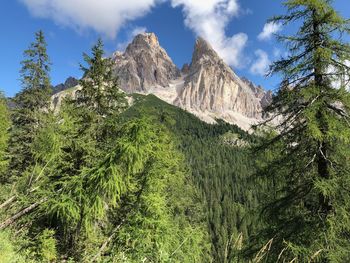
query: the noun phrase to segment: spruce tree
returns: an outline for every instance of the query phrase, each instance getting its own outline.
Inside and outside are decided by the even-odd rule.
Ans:
[[[40,123],[40,115],[48,110],[51,90],[49,73],[50,71],[50,62],[47,53],[47,45],[42,31],[35,32],[35,40],[28,49],[24,51],[24,55],[25,59],[21,62],[22,67],[20,71],[22,86],[22,90],[14,97],[15,108],[12,115],[12,127],[9,152],[10,152],[10,170],[12,176],[20,176],[33,162],[33,158],[31,154],[30,146],[33,141],[37,129]]]
[[[280,87],[267,111],[272,119],[278,116],[277,133],[270,136],[265,145],[264,157],[267,164],[262,166],[261,173],[270,177],[271,185],[268,205],[264,211],[268,226],[265,230],[268,239],[274,238],[270,261],[275,262],[277,258],[305,262],[312,259],[321,262],[350,262],[350,161],[350,119],[349,115],[350,97],[348,85],[350,78],[350,45],[344,41],[344,35],[350,32],[350,24],[334,10],[329,0],[288,0],[284,4],[287,9],[287,15],[274,17],[271,21],[287,25],[294,22],[299,28],[293,36],[279,36],[279,39],[287,44],[289,55],[274,63],[271,67],[272,74],[281,74],[283,78]]]
[[[117,130],[115,119],[119,114],[127,108],[128,104],[125,93],[120,90],[118,78],[113,71],[114,63],[111,58],[104,57],[103,42],[99,38],[97,42],[92,48],[90,56],[84,52],[83,56],[86,66],[81,65],[81,69],[83,72],[83,77],[79,82],[81,89],[76,93],[76,97],[72,102],[80,109],[82,119],[85,123],[86,131],[91,132],[90,136],[99,144],[98,148],[110,145],[106,140],[113,140],[112,136],[116,134],[116,128]]]
[[[62,103],[59,114],[55,118],[51,118],[43,127],[38,135],[33,148],[37,158],[37,150],[41,148],[47,148],[47,157],[41,153],[36,160],[40,167],[45,166],[51,153],[54,158],[60,158],[50,162],[45,171],[52,171],[48,179],[53,188],[46,187],[41,196],[57,195],[55,201],[60,200],[62,205],[70,205],[69,199],[78,198],[77,203],[79,207],[64,207],[65,211],[59,211],[70,221],[74,215],[75,224],[71,221],[62,223],[61,220],[57,220],[57,227],[65,231],[63,242],[73,250],[69,252],[77,255],[79,247],[84,244],[86,231],[85,226],[87,220],[93,218],[93,213],[89,213],[86,201],[91,193],[86,193],[83,183],[82,172],[96,166],[108,153],[115,145],[115,140],[118,134],[118,116],[127,105],[125,94],[119,89],[117,80],[112,73],[113,65],[111,60],[103,57],[104,53],[102,41],[100,40],[92,49],[92,57],[84,53],[84,59],[87,66],[81,66],[84,75],[80,83],[80,87],[73,97],[66,100]],[[58,149],[50,150],[50,145],[60,145]],[[74,197],[64,194],[68,190]],[[71,214],[74,208],[78,214]],[[44,184],[48,183],[42,178]],[[60,189],[59,193],[55,192]]]
[[[92,48],[92,55],[91,57],[85,53],[83,54],[84,60],[88,67],[81,65],[81,69],[83,72],[83,77],[79,83],[82,88],[77,97],[77,102],[90,109],[96,111],[99,116],[105,117],[111,114],[118,114],[126,108],[127,104],[124,93],[119,88],[118,78],[113,73],[113,67],[114,63],[111,58],[104,58],[103,42],[99,38],[97,42]]]

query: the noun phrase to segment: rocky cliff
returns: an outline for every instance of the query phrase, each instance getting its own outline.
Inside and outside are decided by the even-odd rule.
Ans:
[[[73,77],[68,77],[65,82],[57,85],[51,90],[53,90],[53,94],[59,93],[60,92],[74,87],[78,85],[79,84],[79,80]]]
[[[138,92],[147,92],[152,87],[165,87],[169,86],[171,80],[180,77],[180,72],[165,51],[159,44],[158,39],[154,33],[145,33],[144,34],[140,34],[135,37],[131,44],[129,44],[124,53],[118,52],[114,53],[113,58],[115,62],[115,73],[120,79],[122,89],[129,93]]]
[[[202,38],[197,39],[190,64],[185,64],[180,71],[165,51],[160,45],[156,35],[152,33],[144,33],[136,36],[133,41],[129,44],[124,52],[115,52],[112,57],[115,63],[114,73],[119,77],[121,89],[130,94],[132,93],[153,94],[166,101],[187,110],[207,122],[215,122],[215,119],[221,119],[236,124],[247,131],[252,125],[262,119],[262,109],[271,102],[272,93],[267,91],[244,78],[239,78],[227,64],[222,60],[211,46]],[[61,96],[55,93],[54,101],[59,101]],[[62,92],[62,96],[68,95]]]
[[[241,80],[252,90],[255,95],[260,101],[261,106],[263,109],[271,103],[273,94],[272,91],[269,90],[267,91],[262,87],[260,85],[256,85],[245,77],[242,77]]]
[[[236,123],[245,128],[255,120],[260,118],[262,110],[260,100],[254,93],[232,70],[218,55],[210,45],[203,38],[198,38],[196,42],[188,74],[184,79],[184,84],[177,97],[175,104],[183,108],[198,114],[205,112],[209,117],[216,118],[223,118],[228,121]]]

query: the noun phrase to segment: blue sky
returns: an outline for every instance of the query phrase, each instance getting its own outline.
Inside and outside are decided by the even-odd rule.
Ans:
[[[292,28],[265,27],[265,33],[262,34],[267,19],[274,15],[283,13],[282,1],[274,0],[124,0],[5,0],[1,2],[0,29],[2,37],[0,43],[0,55],[2,63],[0,65],[0,90],[4,91],[7,96],[12,96],[21,89],[19,78],[20,61],[23,59],[22,54],[33,39],[34,32],[41,29],[45,32],[48,44],[48,52],[53,63],[51,75],[53,85],[63,82],[69,76],[80,77],[81,73],[78,65],[82,60],[82,52],[88,52],[96,40],[100,36],[104,39],[106,52],[109,54],[124,47],[126,43],[132,39],[133,33],[145,31],[156,33],[160,42],[178,67],[191,60],[194,42],[198,35],[206,38],[232,67],[238,75],[245,76],[268,89],[274,89],[278,81],[278,76],[266,79],[263,74],[269,61],[273,61],[277,55],[285,52],[283,48],[268,34],[279,29],[284,34]],[[350,5],[349,0],[336,0],[334,4],[336,9],[345,17],[350,17]]]

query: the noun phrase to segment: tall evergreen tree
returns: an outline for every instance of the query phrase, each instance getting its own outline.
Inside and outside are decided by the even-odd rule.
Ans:
[[[347,85],[350,79],[350,44],[343,41],[343,35],[350,32],[350,23],[339,15],[333,8],[331,0],[288,0],[284,4],[288,10],[287,14],[273,18],[273,22],[286,24],[295,23],[299,28],[294,36],[279,36],[280,40],[284,41],[289,49],[289,56],[274,63],[271,68],[272,73],[283,75],[283,80],[277,93],[267,110],[272,118],[279,116],[278,133],[268,139],[264,157],[267,161],[267,165],[263,165],[261,172],[271,178],[271,193],[268,207],[264,210],[269,228],[265,228],[268,238],[274,238],[273,252],[270,256],[271,263],[280,258],[305,262],[312,258],[321,262],[350,262],[350,164],[349,160],[350,152],[350,95]]]
[[[115,118],[123,111],[127,108],[128,104],[125,94],[119,87],[118,77],[113,72],[113,67],[114,63],[111,58],[104,58],[103,42],[99,38],[97,42],[92,48],[92,55],[90,56],[84,52],[83,56],[86,66],[81,65],[81,69],[83,72],[83,77],[80,81],[81,90],[77,92],[76,97],[72,102],[80,109],[82,120],[86,125],[87,132],[91,132],[90,136],[97,142],[100,144],[99,149],[103,143],[103,145],[110,145],[105,141],[109,139],[112,140],[111,136],[116,134],[116,125]]]
[[[20,71],[22,86],[22,90],[14,97],[15,108],[12,115],[12,131],[10,141],[10,171],[13,176],[20,176],[26,168],[33,163],[33,158],[30,150],[30,146],[35,136],[35,133],[40,123],[40,115],[48,108],[51,90],[49,73],[50,71],[50,62],[47,53],[47,45],[42,31],[38,31],[35,35],[35,40],[28,49],[24,51],[24,55],[25,59],[21,62],[22,67]]]
[[[125,96],[119,88],[118,78],[113,73],[113,67],[114,63],[111,58],[104,58],[103,42],[100,38],[92,48],[92,57],[84,53],[83,56],[87,66],[81,65],[81,69],[85,76],[79,81],[82,88],[77,97],[77,102],[97,112],[98,115],[106,117],[104,116],[111,114],[118,114],[126,108],[127,104]]]
[[[102,41],[100,40],[92,49],[92,58],[85,54],[83,55],[88,67],[80,66],[85,74],[80,82],[81,87],[73,98],[69,98],[62,103],[59,114],[51,118],[47,118],[45,124],[39,131],[32,147],[39,173],[45,167],[46,178],[42,176],[40,181],[36,181],[35,188],[39,185],[51,185],[51,188],[47,187],[41,191],[37,191],[39,200],[55,194],[55,201],[60,200],[60,216],[65,217],[67,221],[56,220],[55,227],[63,232],[61,241],[73,250],[69,252],[77,255],[77,249],[84,244],[86,231],[86,221],[94,221],[94,214],[89,212],[90,207],[87,203],[92,193],[87,193],[80,187],[85,187],[82,173],[97,165],[115,145],[115,140],[118,134],[118,122],[117,118],[120,113],[127,105],[125,94],[120,91],[117,80],[112,73],[112,60],[103,57],[104,52]],[[71,203],[73,198],[77,198],[75,203]],[[74,215],[75,222],[71,221]],[[72,204],[79,206],[68,206]],[[70,194],[65,194],[67,190]]]

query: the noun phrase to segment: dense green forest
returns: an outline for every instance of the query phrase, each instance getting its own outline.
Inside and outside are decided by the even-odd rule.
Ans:
[[[83,54],[81,88],[61,101],[58,112],[51,111],[50,61],[43,31],[36,32],[34,41],[24,53],[20,74],[22,89],[14,98],[8,99],[0,95],[0,262],[225,262],[350,262],[350,125],[350,112],[349,76],[350,46],[342,37],[350,32],[350,22],[340,17],[327,0],[287,0],[285,4],[286,14],[270,20],[284,24],[295,23],[298,27],[295,35],[278,37],[289,49],[288,56],[271,64],[271,74],[278,74],[282,79],[280,85],[265,113],[266,121],[255,128],[254,133],[249,133],[218,119],[216,124],[207,124],[188,112],[166,103],[152,95],[125,94],[119,88],[119,83],[113,72],[113,61],[105,56],[101,39],[96,43],[89,54]]]
[[[123,120],[145,116],[152,116],[157,126],[162,125],[170,130],[179,150],[183,153],[188,167],[191,171],[192,179],[198,190],[205,208],[205,213],[212,245],[212,255],[216,262],[232,262],[237,255],[238,248],[234,243],[241,238],[247,239],[254,229],[254,213],[258,207],[258,191],[250,186],[253,184],[254,162],[250,157],[250,151],[247,146],[256,143],[257,138],[243,131],[238,127],[219,120],[217,124],[208,124],[201,121],[196,117],[183,110],[162,101],[153,95],[145,97],[138,95],[135,104],[122,115]]]
[[[37,99],[42,101],[45,97],[48,105],[48,59],[45,51],[46,45],[41,31],[36,34],[36,41],[26,53],[28,58],[23,63],[23,91],[15,97],[15,106],[11,111],[12,124],[11,129],[5,100],[1,99],[1,113],[4,118],[1,159],[6,161],[2,167],[2,209],[0,229],[12,228],[11,232],[2,232],[4,245],[3,258],[8,262],[21,261],[46,262],[68,260],[72,261],[137,262],[143,261],[158,262],[193,262],[210,261],[211,256],[209,236],[206,226],[202,203],[186,166],[184,156],[176,147],[168,130],[152,121],[150,117],[142,117],[121,122],[119,116],[127,107],[126,97],[117,87],[111,71],[111,61],[103,57],[103,46],[101,40],[92,48],[92,56],[84,55],[86,67],[82,67],[85,77],[79,82],[83,89],[73,98],[68,98],[62,103],[59,113],[55,114],[43,106],[34,106]],[[40,70],[40,74],[32,74],[33,70]],[[38,89],[30,85],[39,85]],[[6,152],[6,141],[9,146]]]
[[[122,134],[125,126],[140,124],[147,126],[150,130],[159,129],[169,137],[166,146],[167,150],[178,154],[181,161],[179,165],[187,177],[187,184],[174,189],[184,199],[180,209],[186,209],[186,213],[190,213],[190,218],[195,221],[203,232],[199,237],[201,241],[198,245],[202,255],[197,259],[191,254],[186,255],[187,260],[173,260],[177,262],[209,262],[213,259],[217,262],[232,262],[240,248],[235,242],[241,237],[246,239],[253,228],[249,210],[257,207],[256,191],[248,187],[253,163],[249,156],[249,150],[239,145],[240,140],[247,143],[253,142],[254,138],[237,127],[220,121],[215,125],[204,123],[194,116],[187,112],[164,102],[152,95],[145,96],[139,95],[134,95],[135,104],[115,119],[117,138]],[[60,116],[50,116],[54,119],[46,120],[42,138],[37,137],[39,145],[43,143],[47,144],[47,139],[57,140],[57,144],[61,140],[55,137],[59,129],[67,129],[56,124],[57,120],[70,114],[72,110],[68,104],[66,111],[61,110]],[[140,127],[146,140],[151,144],[159,140],[158,133],[153,136],[147,132],[144,127]],[[60,180],[65,180],[60,175],[54,176],[43,184],[61,184]],[[63,194],[54,197],[54,203],[47,203],[48,207],[61,206],[57,198]],[[121,204],[123,210],[133,209],[128,205]],[[42,166],[36,168],[39,172],[47,164],[43,162]],[[73,181],[71,187],[78,187],[77,181]],[[136,143],[136,138],[126,138],[131,142]],[[85,248],[87,240],[84,240],[84,253],[88,253]],[[192,247],[195,241],[187,240]],[[53,153],[57,154],[57,148],[52,148]],[[176,160],[174,155],[170,157],[172,161]],[[176,174],[176,181],[182,178]],[[118,244],[111,244],[111,250]],[[116,237],[111,243],[118,242]],[[104,240],[101,233],[100,242]],[[40,231],[48,231],[48,227]],[[109,144],[108,149],[114,150]],[[68,211],[61,210],[60,214]],[[54,166],[55,173],[59,173]],[[164,173],[160,169],[157,173]],[[191,196],[185,198],[184,194]],[[50,157],[45,157],[48,162]],[[120,229],[117,234],[122,234]],[[184,244],[180,249],[185,249]],[[63,252],[67,249],[64,245]],[[46,147],[42,151],[48,151]],[[190,202],[194,203],[186,207]],[[119,214],[120,220],[124,220]],[[111,131],[110,125],[107,130]],[[63,240],[58,239],[61,244]],[[53,147],[63,147],[58,145]],[[109,234],[113,232],[105,231]],[[45,130],[49,127],[50,131]],[[56,225],[52,228],[57,229]],[[109,238],[106,234],[105,239]],[[190,232],[191,236],[195,234]],[[117,258],[113,256],[117,262]]]

